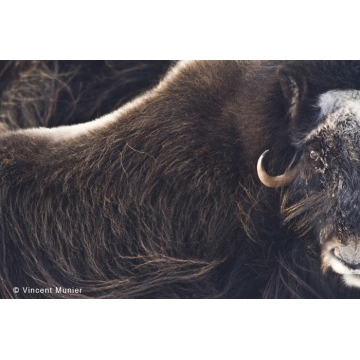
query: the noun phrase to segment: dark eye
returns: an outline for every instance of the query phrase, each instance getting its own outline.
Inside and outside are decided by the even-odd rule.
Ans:
[[[316,160],[318,159],[320,155],[319,151],[312,149],[309,154],[311,159]]]

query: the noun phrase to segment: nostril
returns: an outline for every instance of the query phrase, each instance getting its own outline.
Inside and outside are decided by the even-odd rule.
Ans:
[[[340,259],[340,251],[338,247],[337,247],[333,249],[332,248],[332,252],[335,257],[339,259]]]

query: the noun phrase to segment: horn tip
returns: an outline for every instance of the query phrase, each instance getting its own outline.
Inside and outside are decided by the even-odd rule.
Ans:
[[[264,151],[258,159],[257,166],[258,170],[262,169],[262,161],[263,159],[269,151],[269,149],[268,149]]]

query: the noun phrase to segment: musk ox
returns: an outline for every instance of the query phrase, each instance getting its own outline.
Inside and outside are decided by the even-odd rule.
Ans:
[[[0,237],[1,241],[0,294],[2,298],[54,297],[99,298],[360,298],[360,61],[184,61],[179,62],[3,62],[0,67]]]

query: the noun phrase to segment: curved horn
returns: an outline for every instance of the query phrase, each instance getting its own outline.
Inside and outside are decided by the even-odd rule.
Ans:
[[[262,162],[264,157],[267,153],[270,150],[266,150],[260,157],[257,163],[257,170],[258,176],[260,180],[264,185],[268,187],[275,188],[285,186],[291,184],[295,179],[298,175],[300,171],[299,165],[296,166],[292,169],[286,172],[282,175],[276,176],[273,177],[267,174],[263,167],[263,166]]]

